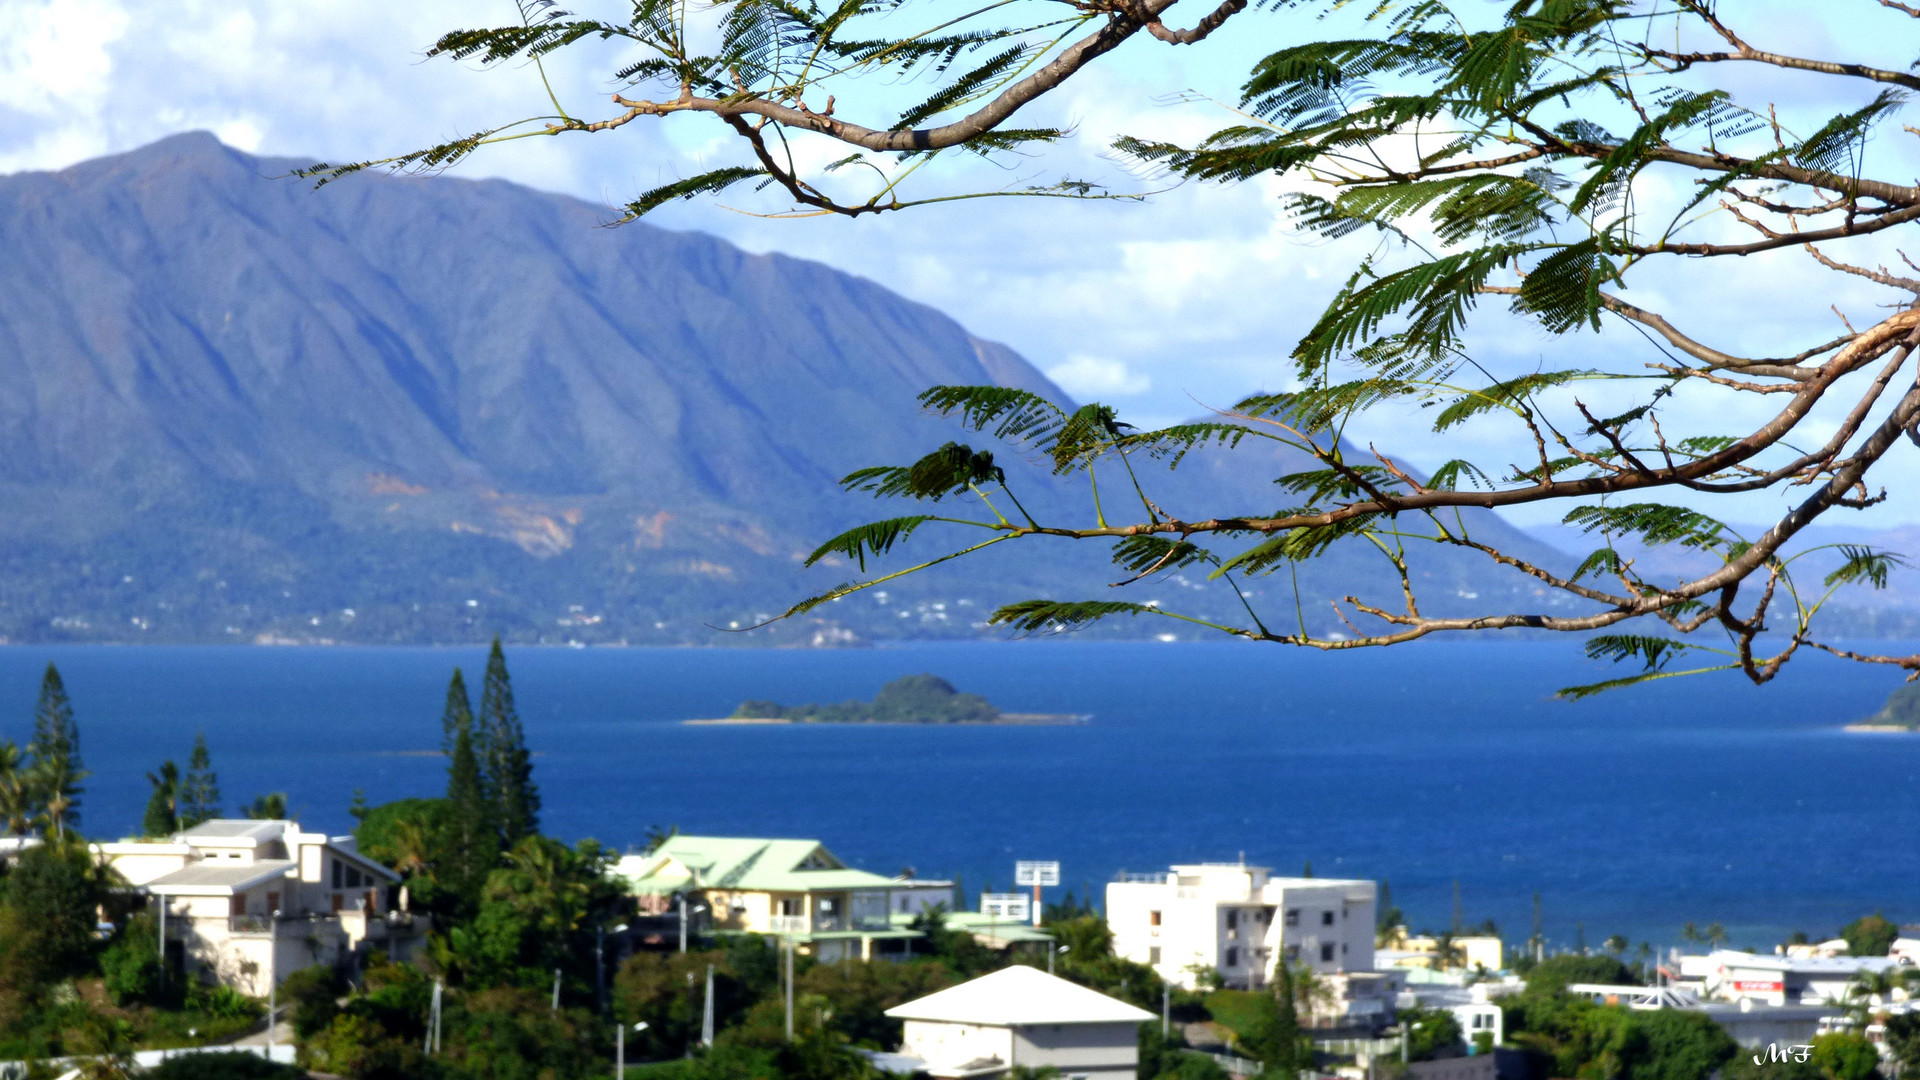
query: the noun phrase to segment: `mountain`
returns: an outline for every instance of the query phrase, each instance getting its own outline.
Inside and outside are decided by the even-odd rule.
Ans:
[[[960,432],[915,410],[913,395],[935,383],[1001,383],[1067,399],[1016,353],[872,282],[787,256],[749,254],[711,237],[638,225],[606,230],[604,208],[498,181],[361,176],[316,190],[286,175],[301,162],[250,157],[196,132],[62,170],[0,176],[0,495],[0,634],[11,640],[452,642],[503,632],[511,641],[710,642],[849,575],[847,566],[801,572],[799,560],[821,540],[886,508],[837,492],[836,479],[863,465],[909,462]],[[778,643],[981,634],[984,611],[1011,598],[1112,594],[1104,550],[1029,547],[993,561],[988,579],[963,569],[908,579],[754,635]],[[1300,462],[1246,451],[1198,454],[1183,467],[1169,505],[1269,511],[1283,503],[1270,481]],[[1445,606],[1533,597],[1531,583],[1450,552],[1422,570]],[[1399,590],[1376,552],[1346,544],[1302,575],[1308,591]],[[1039,513],[1085,507],[1085,496],[1004,452]],[[1230,616],[1232,595],[1196,574],[1155,586],[1167,603]],[[1486,513],[1472,519],[1488,538],[1542,556],[1550,550]],[[1106,632],[1167,631],[1156,619]],[[1268,599],[1291,612],[1290,584]]]

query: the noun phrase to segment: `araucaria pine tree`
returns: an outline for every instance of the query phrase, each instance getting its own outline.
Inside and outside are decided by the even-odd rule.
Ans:
[[[180,830],[179,799],[181,788],[181,779],[178,767],[172,760],[164,761],[157,774],[149,773],[148,778],[153,789],[143,817],[142,834],[149,838],[166,838]]]
[[[56,667],[48,663],[34,717],[34,735],[27,749],[34,782],[36,809],[42,813],[56,836],[64,836],[66,828],[80,823],[79,801],[84,789],[79,782],[87,775],[82,766],[77,728],[70,701]]]
[[[468,725],[456,730],[449,763],[445,847],[445,863],[440,869],[439,878],[453,893],[468,902],[476,902],[487,877],[498,861],[500,852],[494,802],[483,790],[480,764],[474,748],[472,727]]]
[[[482,786],[495,800],[502,849],[509,849],[525,838],[538,832],[539,795],[531,776],[531,758],[524,741],[524,733],[517,712],[500,640],[496,635],[488,659],[477,725],[477,749],[481,749]]]
[[[462,669],[455,666],[448,688],[442,717],[443,735],[443,754],[452,755],[456,738],[460,731],[467,730],[471,736],[474,718]]]
[[[190,828],[219,816],[221,798],[217,775],[212,767],[204,733],[197,733],[186,776],[180,788],[177,802],[179,825],[182,829]]]

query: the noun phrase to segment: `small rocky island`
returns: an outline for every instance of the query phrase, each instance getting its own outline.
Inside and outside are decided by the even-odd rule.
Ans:
[[[1881,711],[1872,717],[1858,723],[1847,725],[1847,730],[1866,731],[1920,731],[1920,684],[1906,684],[1893,691]]]
[[[810,703],[790,707],[766,700],[745,700],[727,719],[687,721],[694,724],[1065,724],[1085,722],[1086,716],[1059,714],[1021,714],[1004,712],[979,695],[959,692],[950,682],[931,674],[916,674],[886,683],[870,702],[854,700],[829,704]]]

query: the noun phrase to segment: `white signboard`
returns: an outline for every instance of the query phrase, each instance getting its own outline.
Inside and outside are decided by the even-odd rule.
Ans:
[[[1015,882],[1016,886],[1058,886],[1060,882],[1060,865],[1058,861],[1017,861]]]
[[[994,894],[982,893],[981,898],[981,914],[1014,922],[1026,922],[1030,915],[1030,897],[1025,894]]]

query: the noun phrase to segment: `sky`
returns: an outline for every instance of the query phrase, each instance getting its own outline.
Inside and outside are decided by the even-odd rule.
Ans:
[[[1107,401],[1142,426],[1201,416],[1252,392],[1289,387],[1288,351],[1373,241],[1326,242],[1299,234],[1280,213],[1281,184],[1266,179],[1230,186],[1182,185],[1141,202],[998,199],[954,203],[862,219],[775,220],[740,211],[776,208],[742,188],[722,199],[676,204],[648,220],[661,226],[714,233],[753,251],[781,251],[857,273],[946,312],[980,336],[1012,345],[1077,399]],[[57,168],[199,128],[246,152],[341,161],[378,157],[549,109],[538,71],[423,59],[424,48],[450,27],[514,21],[510,0],[7,0],[0,4],[0,172]],[[935,166],[922,193],[993,188],[1074,175],[1135,191],[1165,186],[1132,171],[1106,148],[1118,132],[1188,141],[1235,120],[1226,105],[1262,47],[1330,28],[1295,10],[1243,15],[1232,33],[1181,50],[1142,39],[1109,56],[1021,118],[1071,128],[1068,142],[1032,160]],[[1894,295],[1818,269],[1799,256],[1754,258],[1706,275],[1685,264],[1636,282],[1635,298],[1725,348],[1763,353],[1839,331],[1840,313],[1867,320]],[[612,207],[655,185],[743,158],[726,131],[707,118],[683,116],[586,137],[528,139],[492,148],[452,170],[450,177],[502,177]],[[1911,52],[1879,58],[1859,43],[1911,38],[1915,23],[1868,0],[1819,5],[1748,2],[1739,9],[1770,46],[1904,67]],[[1493,308],[1477,325],[1473,349],[1491,370],[1511,374],[1548,364],[1659,361],[1640,336],[1622,331],[1554,338]],[[1418,413],[1381,411],[1347,432],[1424,469],[1461,455],[1503,464],[1532,456],[1523,429],[1487,422],[1424,438]],[[1785,78],[1752,65],[1717,70],[1730,86],[1764,86],[1786,116],[1814,124],[1871,96],[1857,84],[1815,75]],[[618,51],[593,44],[552,59],[545,69],[562,104],[581,116],[604,115]],[[1776,401],[1720,402],[1721,395],[1689,395],[1667,407],[1671,431],[1706,432],[1763,415]],[[1861,518],[1875,527],[1920,522],[1920,492],[1901,491]],[[1780,494],[1749,498],[1730,517],[1761,521],[1785,505]],[[858,89],[885,106],[923,88],[879,84]],[[1881,483],[1920,463],[1908,447],[1880,467]],[[624,4],[581,0],[582,12],[617,17]],[[1517,519],[1537,524],[1558,512],[1521,510]],[[801,151],[819,162],[840,151],[819,145]],[[1497,10],[1482,0],[1462,0],[1467,12]],[[1855,257],[1892,260],[1891,247]],[[1603,408],[1604,390],[1582,399]],[[1044,15],[1059,9],[1021,0]]]

